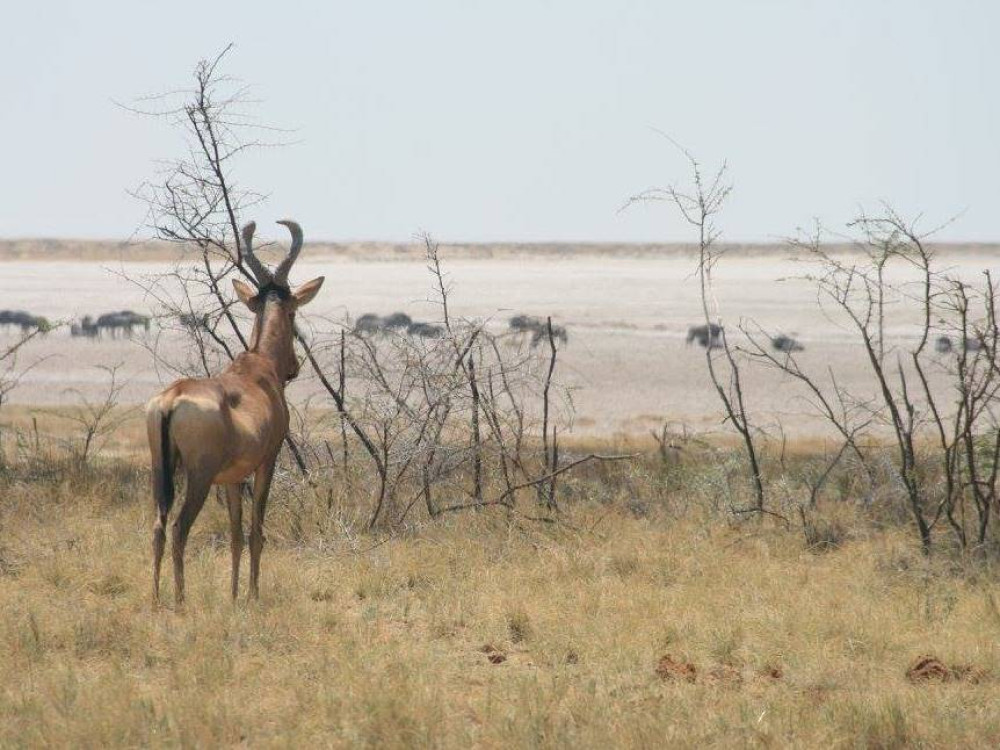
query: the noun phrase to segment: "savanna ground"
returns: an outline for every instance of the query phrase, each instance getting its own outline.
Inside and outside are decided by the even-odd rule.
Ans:
[[[620,435],[645,435],[668,419],[700,431],[722,431],[718,398],[706,375],[703,351],[684,342],[688,326],[704,321],[696,280],[697,254],[686,246],[448,246],[440,250],[452,292],[449,301],[454,316],[487,321],[486,329],[499,334],[513,314],[550,315],[569,332],[569,343],[560,351],[558,381],[573,390],[574,433],[600,439]],[[832,371],[840,385],[861,397],[876,396],[864,352],[847,321],[830,304],[820,305],[814,284],[801,277],[816,270],[780,245],[732,248],[715,270],[713,284],[733,342],[741,344],[738,324],[796,336],[806,347],[798,357],[804,369],[821,378]],[[163,246],[121,248],[113,243],[33,242],[0,242],[0,307],[26,310],[54,321],[69,321],[125,308],[151,315],[160,312],[156,300],[146,294],[144,280],[175,268]],[[79,403],[81,396],[97,399],[106,391],[106,375],[98,367],[122,362],[123,402],[140,404],[178,375],[162,363],[197,366],[189,338],[177,331],[176,321],[155,321],[151,331],[132,340],[71,338],[67,325],[32,343],[21,362],[41,361],[24,376],[9,400],[32,406]],[[326,275],[326,285],[301,320],[317,342],[328,341],[363,314],[403,311],[420,320],[439,321],[440,313],[421,245],[330,246],[308,243],[296,267],[296,279]],[[791,378],[756,365],[744,372],[756,424],[800,438],[829,437],[829,428],[806,399],[810,394]],[[997,245],[939,247],[940,265],[963,279],[978,280],[1000,253]],[[918,337],[921,318],[918,305],[898,303],[888,306],[888,334],[895,343],[911,343]],[[325,394],[307,367],[288,391],[293,403]],[[889,279],[895,284],[912,283],[920,274],[903,263],[890,266]],[[947,390],[951,382],[932,367],[934,386]],[[0,351],[14,340],[14,331],[0,332]],[[164,361],[155,368],[147,348],[156,346]],[[843,247],[845,259],[862,257]]]
[[[141,462],[97,458],[85,465],[29,445],[7,446],[0,484],[0,746],[140,745],[503,746],[995,746],[1000,740],[1000,621],[997,557],[963,558],[943,547],[924,557],[904,514],[880,500],[866,507],[852,500],[852,477],[839,475],[812,518],[808,542],[800,526],[730,512],[745,499],[744,478],[724,450],[664,464],[651,458],[592,467],[561,484],[561,511],[552,524],[531,519],[533,500],[524,499],[516,516],[495,509],[415,522],[391,535],[363,533],[345,483],[292,492],[279,482],[269,512],[260,602],[229,601],[228,521],[224,509],[210,497],[188,544],[187,607],[150,607],[148,472]],[[807,455],[769,485],[794,497]],[[928,653],[939,659],[923,680],[906,672]],[[165,595],[173,600],[168,564]]]

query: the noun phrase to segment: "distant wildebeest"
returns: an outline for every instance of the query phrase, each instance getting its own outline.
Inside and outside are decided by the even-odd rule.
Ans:
[[[18,327],[25,331],[33,317],[30,313],[25,311],[11,310],[0,310],[0,328],[6,329],[10,327]]]
[[[0,329],[5,330],[10,327],[17,327],[23,333],[35,328],[43,333],[48,332],[51,328],[51,324],[45,317],[33,315],[25,311],[17,310],[0,310]]]
[[[383,328],[383,320],[381,316],[372,313],[368,313],[359,317],[356,322],[353,329],[354,333],[363,335],[370,334],[375,334],[381,332]]]
[[[781,334],[770,339],[772,346],[775,350],[787,353],[791,353],[805,350],[804,346],[799,343],[795,338]]]
[[[128,310],[119,311],[119,318],[124,324],[127,334],[131,335],[133,328],[142,328],[142,331],[149,332],[151,317]]]
[[[424,338],[441,338],[444,334],[444,330],[443,326],[422,322],[413,321],[407,327],[407,334],[413,336],[418,336]]]
[[[401,312],[396,312],[382,319],[383,328],[387,330],[406,330],[413,322],[410,316]]]
[[[81,337],[94,338],[98,336],[99,330],[91,315],[85,315],[79,324],[73,323],[70,328],[71,336],[76,337]]]
[[[96,325],[100,333],[107,331],[114,339],[120,335],[130,338],[134,329],[140,327],[145,331],[149,330],[150,318],[130,310],[124,310],[101,315],[97,318]]]
[[[955,345],[951,337],[946,335],[941,335],[935,341],[935,351],[941,354],[948,354],[954,351]],[[977,352],[983,349],[984,345],[982,340],[978,338],[965,338],[962,343],[964,352]]]
[[[689,344],[695,341],[701,346],[707,348],[716,348],[721,347],[724,334],[723,327],[713,323],[689,327],[687,332],[686,343]]]
[[[408,335],[426,338],[440,338],[444,333],[443,327],[433,324],[415,321],[406,313],[396,312],[385,317],[372,313],[367,313],[358,318],[353,328],[354,334],[365,335],[371,335],[390,332],[404,332]]]
[[[538,317],[520,314],[509,319],[509,330],[513,333],[531,333],[530,347],[535,347],[548,337],[548,321]],[[564,343],[568,343],[568,332],[564,326],[553,324],[552,329],[553,338]]]
[[[539,318],[522,314],[514,316],[509,320],[509,329],[513,332],[532,332],[545,325],[544,321]]]
[[[548,326],[544,324],[533,331],[530,343],[530,347],[535,347],[548,338]],[[568,343],[568,334],[566,328],[560,325],[552,324],[552,335],[553,339],[557,340],[564,344]]]

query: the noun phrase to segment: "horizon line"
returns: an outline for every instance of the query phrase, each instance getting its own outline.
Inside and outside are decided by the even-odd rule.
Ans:
[[[698,245],[697,240],[573,239],[492,239],[486,240],[442,239],[432,236],[436,244],[444,246],[462,245],[467,246],[512,245],[526,246],[539,245],[615,245],[638,246],[673,245]],[[21,236],[0,237],[0,243],[37,242],[86,242],[130,246],[149,244],[182,245],[184,241],[173,241],[154,238],[136,239],[116,239],[105,237],[25,235]],[[397,239],[350,238],[346,239],[307,239],[308,244],[331,245],[368,244],[377,245],[420,245],[424,241],[416,236],[405,240]],[[924,240],[931,245],[1000,245],[1000,237],[993,239],[938,239],[931,237]],[[721,245],[784,245],[792,237],[766,239],[718,239],[712,244]],[[837,238],[820,242],[824,245],[855,244],[848,238]]]

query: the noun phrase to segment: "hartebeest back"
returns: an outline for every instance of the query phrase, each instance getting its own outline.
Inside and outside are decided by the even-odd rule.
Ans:
[[[253,473],[253,499],[250,538],[250,597],[259,596],[259,572],[265,509],[278,452],[287,433],[289,417],[284,392],[286,383],[297,376],[300,365],[293,348],[295,310],[312,300],[325,280],[322,276],[290,291],[287,276],[303,245],[302,232],[297,222],[282,220],[293,236],[289,252],[272,274],[253,253],[254,222],[247,223],[242,232],[241,260],[259,284],[257,289],[239,280],[232,281],[239,299],[256,315],[248,351],[239,354],[221,374],[212,378],[178,380],[148,402],[146,410],[147,429],[151,452],[156,515],[153,533],[153,599],[158,603],[160,569],[166,541],[166,525],[174,498],[174,471],[179,465],[186,474],[186,495],[171,528],[176,600],[179,605],[184,600],[184,552],[188,534],[213,485],[225,485],[230,519],[232,564],[232,597],[237,597],[240,559],[243,545],[241,482]]]

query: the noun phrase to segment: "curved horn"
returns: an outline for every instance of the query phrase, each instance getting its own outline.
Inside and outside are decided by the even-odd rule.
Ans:
[[[243,227],[242,234],[243,242],[240,249],[241,261],[246,264],[260,285],[265,285],[271,282],[272,278],[271,274],[260,260],[254,255],[253,248],[253,238],[256,228],[256,222],[250,221]]]
[[[303,244],[303,233],[299,224],[292,220],[286,219],[276,222],[287,227],[291,233],[292,239],[291,245],[288,253],[277,268],[274,277],[274,283],[278,284],[287,285],[288,281],[288,274],[291,268],[298,256]]]

